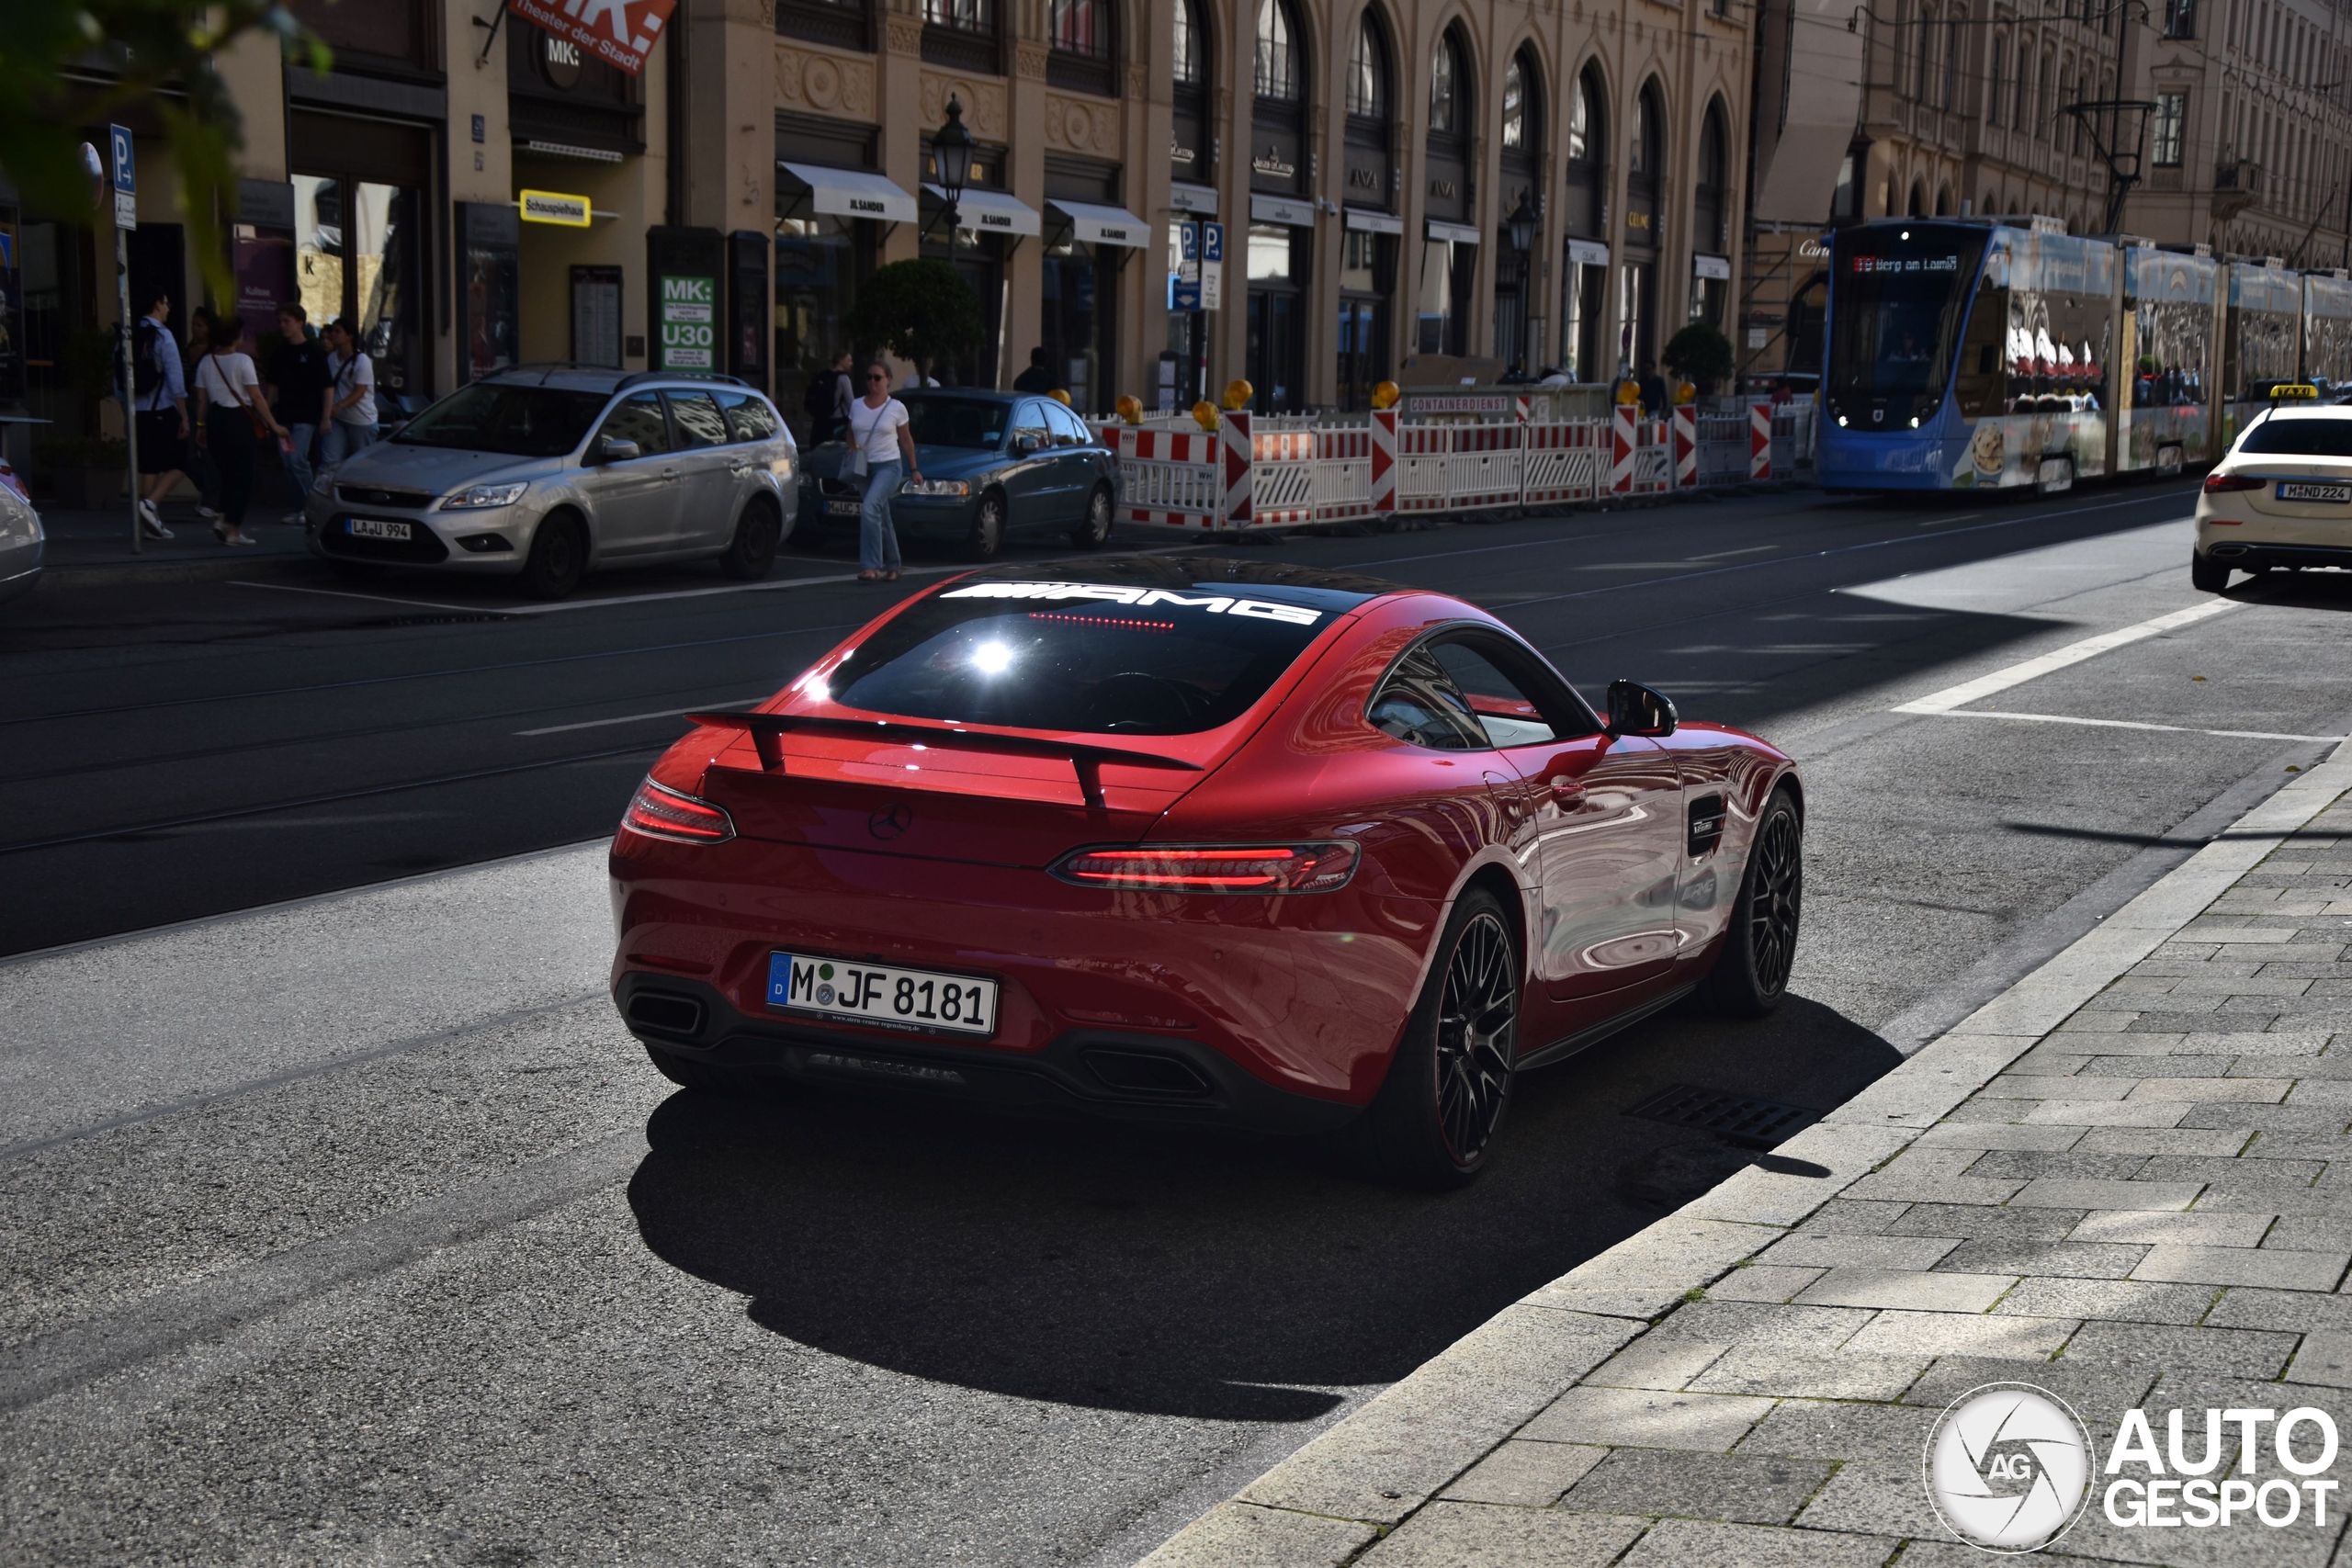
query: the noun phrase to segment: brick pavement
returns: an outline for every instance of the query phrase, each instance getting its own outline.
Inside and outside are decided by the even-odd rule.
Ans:
[[[1362,1563],[1367,1568],[1674,1563],[1933,1568],[1986,1560],[1941,1528],[1922,1488],[1922,1447],[1938,1415],[1962,1392],[2000,1380],[2038,1383],[2073,1404],[2105,1457],[2126,1409],[2146,1404],[2161,1444],[2166,1410],[2185,1408],[2195,1456],[2207,1407],[2324,1409],[2352,1441],[2352,795],[2337,800],[2349,763],[2330,761],[2331,784],[2268,830],[2244,824],[2140,900],[2164,925],[2137,939],[2120,918],[2046,968],[2044,1017],[2013,992],[1781,1150],[1831,1167],[1826,1180],[1748,1172],[1516,1305],[1161,1548],[1149,1565]],[[2120,1528],[2102,1517],[2098,1474],[2089,1508],[2048,1555],[2129,1562],[2352,1565],[2338,1512],[2283,1528]]]

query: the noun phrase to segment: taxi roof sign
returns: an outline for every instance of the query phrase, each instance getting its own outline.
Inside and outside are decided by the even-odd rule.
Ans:
[[[2269,396],[2273,401],[2316,400],[2320,395],[2318,387],[2308,383],[2280,383],[2273,385]]]

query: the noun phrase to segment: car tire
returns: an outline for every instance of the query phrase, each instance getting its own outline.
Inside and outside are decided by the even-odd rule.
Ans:
[[[1481,888],[1459,898],[1442,935],[1423,991],[1411,1012],[1383,1086],[1360,1123],[1372,1172],[1384,1180],[1422,1190],[1452,1190],[1470,1182],[1484,1168],[1509,1107],[1517,1047],[1521,974],[1515,924],[1499,900]]]
[[[977,509],[966,544],[966,555],[972,560],[984,562],[995,559],[1001,552],[1005,538],[1007,521],[1005,499],[1001,492],[992,491],[984,494]]]
[[[1100,549],[1109,538],[1114,523],[1114,503],[1112,491],[1108,485],[1098,485],[1091,494],[1084,517],[1071,530],[1069,537],[1073,547],[1084,550]]]
[[[2203,554],[2192,552],[2190,576],[2192,590],[2216,594],[2224,592],[2228,585],[2232,569],[2226,563],[2211,560]]]
[[[1800,927],[1803,873],[1801,820],[1789,791],[1777,790],[1758,820],[1739,890],[1718,957],[1700,988],[1702,999],[1717,1011],[1737,1017],[1759,1018],[1774,1010],[1786,995]]]
[[[648,1043],[644,1047],[653,1066],[671,1081],[684,1089],[741,1091],[752,1088],[758,1081],[722,1065],[692,1059]]]
[[[586,532],[577,517],[568,513],[558,513],[542,519],[535,533],[521,575],[522,588],[531,597],[550,600],[563,599],[576,590],[585,574],[587,563]]]
[[[331,556],[324,558],[330,573],[338,580],[349,583],[362,583],[379,581],[382,577],[386,569],[379,563],[348,559]]]
[[[776,507],[765,499],[755,499],[745,507],[728,547],[718,558],[720,574],[731,580],[750,581],[765,579],[773,568],[783,532]]]

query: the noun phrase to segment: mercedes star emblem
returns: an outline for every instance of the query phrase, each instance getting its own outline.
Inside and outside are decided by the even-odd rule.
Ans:
[[[912,825],[913,814],[910,806],[901,800],[876,810],[869,817],[868,830],[876,840],[890,840],[901,837]]]

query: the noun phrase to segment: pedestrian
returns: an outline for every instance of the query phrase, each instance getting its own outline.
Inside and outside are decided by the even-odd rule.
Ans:
[[[332,381],[325,348],[309,332],[306,309],[298,301],[281,305],[277,314],[280,345],[272,356],[268,389],[276,416],[291,436],[292,451],[286,455],[284,466],[292,491],[291,507],[282,521],[300,525],[313,478],[311,459],[325,404],[322,400]]]
[[[339,319],[327,324],[325,337],[330,355],[327,364],[330,384],[322,398],[322,464],[330,467],[377,441],[378,416],[375,373],[371,358],[359,346],[348,324]]]
[[[846,427],[849,406],[857,399],[853,378],[854,355],[845,348],[834,355],[828,368],[811,374],[803,397],[804,412],[809,419],[811,446],[836,438]]]
[[[1012,390],[1041,394],[1054,391],[1060,384],[1050,370],[1047,351],[1043,345],[1032,349],[1029,367],[1015,378]]]
[[[243,321],[232,314],[217,317],[209,350],[197,371],[197,389],[201,434],[219,470],[220,519],[214,524],[215,536],[229,546],[252,546],[259,543],[242,530],[254,484],[260,438],[274,435],[285,448],[291,438],[270,411],[251,356],[242,351]]]
[[[907,406],[891,395],[888,367],[876,361],[866,367],[866,395],[849,409],[850,464],[862,463],[866,481],[861,509],[859,582],[895,581],[899,578],[900,555],[888,507],[903,478],[922,482]]]
[[[150,478],[138,505],[141,528],[147,537],[168,540],[174,534],[161,520],[160,504],[183,477],[188,464],[187,447],[190,427],[186,400],[186,383],[178,343],[167,325],[172,308],[167,295],[156,290],[133,332],[130,400],[133,407],[140,473]]]
[[[200,413],[191,419],[193,441],[189,449],[188,477],[198,491],[195,510],[200,519],[217,524],[220,514],[218,506],[219,478],[217,468],[203,441],[202,419]],[[191,310],[188,338],[184,354],[187,379],[192,385],[196,370],[208,352],[216,324],[215,313],[201,303]]]
[[[1655,418],[1666,412],[1668,397],[1666,386],[1654,360],[1645,358],[1642,362],[1639,388],[1645,416]]]

